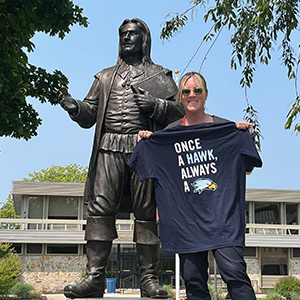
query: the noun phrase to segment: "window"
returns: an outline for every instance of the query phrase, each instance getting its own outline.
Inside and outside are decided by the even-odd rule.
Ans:
[[[286,205],[286,224],[291,225],[297,225],[298,223],[297,210],[298,204],[288,203]]]
[[[256,257],[256,248],[254,247],[245,247],[244,246],[243,251],[244,256],[251,257]]]
[[[43,217],[43,197],[41,196],[31,196],[29,197],[28,212],[28,218],[35,219],[42,219]]]
[[[16,253],[21,254],[22,252],[22,244],[20,243],[14,243],[11,245],[11,249],[12,247]]]
[[[78,245],[74,245],[58,244],[48,244],[47,247],[47,254],[78,254]]]
[[[299,258],[300,256],[300,248],[293,248],[292,251],[293,251],[292,254],[294,258]]]
[[[298,204],[292,203],[287,203],[286,206],[286,224],[291,225],[298,225]],[[299,233],[298,229],[294,228],[289,228],[287,233],[290,234],[299,234]]]
[[[77,197],[64,197],[50,196],[49,199],[49,207],[48,218],[51,219],[78,219],[78,212],[79,198]]]
[[[271,248],[263,247],[265,248],[261,248],[261,265],[262,275],[288,275],[287,262],[288,261],[287,254],[287,249],[285,248]]]
[[[44,197],[42,196],[29,196],[28,205],[28,218],[31,219],[42,219],[43,217],[43,209]],[[27,228],[28,229],[43,229],[41,223],[28,223]]]
[[[250,223],[249,214],[249,202],[245,202],[245,220],[247,224]]]
[[[278,203],[270,203],[259,202],[255,203],[255,223],[262,224],[279,224],[281,223],[280,216],[280,204]]]
[[[42,254],[42,244],[27,244],[26,247],[26,253],[29,254]]]

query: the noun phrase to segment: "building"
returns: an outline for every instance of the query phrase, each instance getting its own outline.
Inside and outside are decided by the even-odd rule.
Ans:
[[[21,215],[21,219],[0,219],[0,241],[12,243],[15,249],[20,255],[24,265],[22,273],[25,281],[44,293],[63,291],[65,285],[79,282],[84,273],[86,263],[84,233],[87,213],[83,201],[84,184],[76,183],[59,183],[17,181],[13,183],[12,193],[17,214]],[[244,251],[248,274],[257,293],[264,289],[273,287],[279,278],[290,275],[300,277],[300,190],[247,189],[246,196],[246,246]],[[119,238],[114,243],[107,271],[107,277],[117,278],[117,288],[139,287],[138,268],[136,264],[136,254],[135,245],[132,241],[133,231],[133,218],[131,214],[122,213],[118,215],[117,226]],[[161,253],[159,264],[159,279],[161,284],[169,284],[174,285],[175,263],[174,255]],[[213,274],[213,259],[210,255],[210,273]]]

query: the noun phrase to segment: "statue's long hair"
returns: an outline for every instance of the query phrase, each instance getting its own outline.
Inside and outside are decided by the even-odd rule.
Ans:
[[[123,26],[129,23],[135,23],[141,30],[142,35],[143,39],[142,50],[142,59],[143,63],[147,62],[153,64],[153,62],[151,59],[151,37],[150,30],[146,23],[143,21],[137,18],[132,18],[134,19],[125,19],[122,23],[119,28],[119,38],[121,35],[121,30]],[[118,62],[119,62],[123,61],[120,42],[119,44],[119,51]]]

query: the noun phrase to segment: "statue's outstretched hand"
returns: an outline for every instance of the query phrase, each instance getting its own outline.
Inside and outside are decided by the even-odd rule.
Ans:
[[[78,111],[78,107],[76,102],[69,93],[68,90],[69,89],[65,86],[64,86],[57,90],[57,91],[59,102],[59,103],[63,109],[70,113],[75,113]]]
[[[148,92],[140,88],[139,89],[139,93],[135,93],[134,96],[134,100],[137,105],[141,111],[152,113],[154,109],[156,101],[155,97],[151,96]]]

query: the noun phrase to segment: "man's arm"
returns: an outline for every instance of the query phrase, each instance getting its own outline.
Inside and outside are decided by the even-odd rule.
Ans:
[[[84,128],[89,128],[93,126],[96,122],[99,97],[98,90],[98,79],[95,79],[86,98],[82,101],[74,99],[69,93],[67,88],[63,87],[58,91],[58,95],[60,102],[59,102],[62,108],[69,113],[70,118]]]

